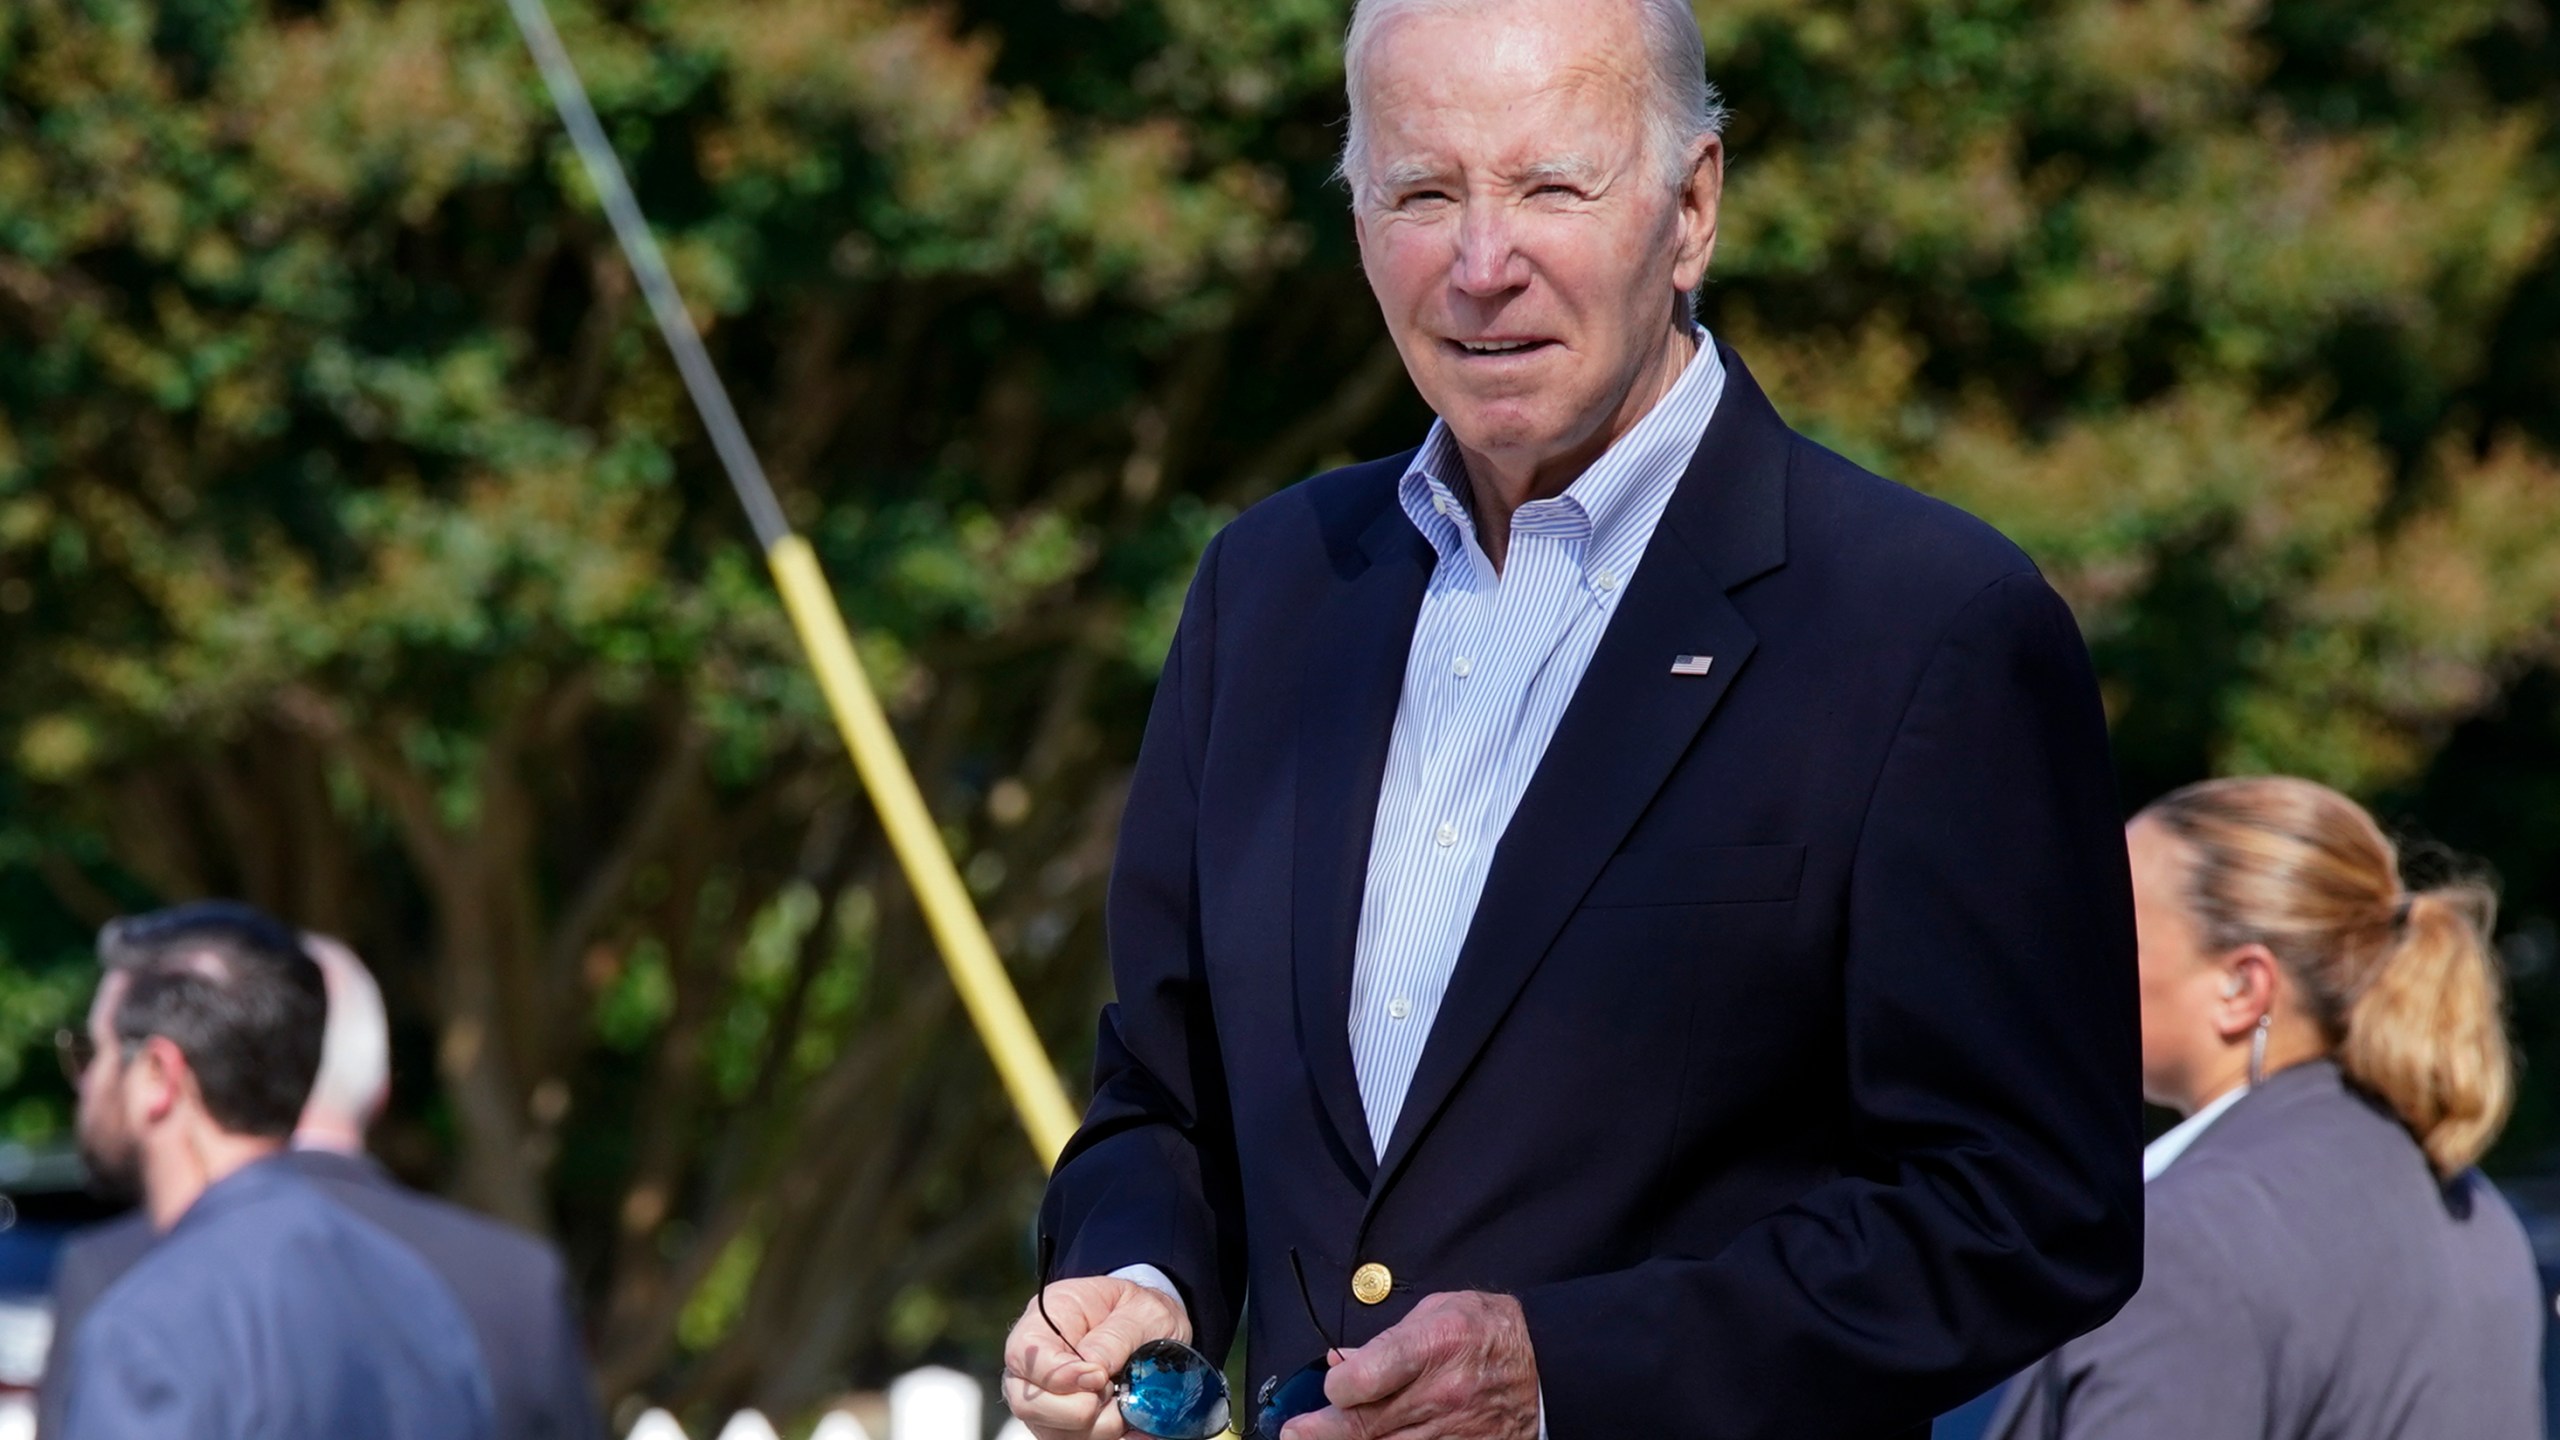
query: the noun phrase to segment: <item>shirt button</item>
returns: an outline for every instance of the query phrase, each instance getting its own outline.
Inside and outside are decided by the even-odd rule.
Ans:
[[[1463,679],[1472,673],[1472,661],[1468,657],[1460,656],[1455,658],[1452,664],[1452,674]]]
[[[1594,572],[1592,579],[1595,586],[1603,593],[1613,592],[1619,581],[1611,570],[1601,569]]]
[[[1434,508],[1444,516],[1455,517],[1456,507],[1453,501],[1444,497],[1434,497]]]
[[[1410,1003],[1407,999],[1399,997],[1390,1001],[1387,1008],[1390,1018],[1399,1021],[1408,1018],[1411,1009]]]
[[[1436,844],[1443,848],[1453,846],[1457,838],[1457,834],[1452,824],[1444,822],[1437,829],[1435,836]]]

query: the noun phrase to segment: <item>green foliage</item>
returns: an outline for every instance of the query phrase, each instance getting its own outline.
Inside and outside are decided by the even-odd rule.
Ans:
[[[1038,1181],[876,833],[688,403],[495,0],[23,0],[0,11],[0,836],[0,1128],[59,1134],[65,1099],[40,1050],[84,996],[87,926],[122,907],[227,891],[352,939],[383,971],[401,1027],[400,1102],[381,1141],[418,1175],[563,1238],[583,1280],[614,1392],[785,1409],[945,1346],[984,1355],[1027,1281],[1018,1228]],[[1727,207],[1706,313],[1797,423],[1857,458],[1979,510],[2029,546],[2074,601],[2104,671],[2129,802],[2213,770],[2286,768],[2338,782],[2508,870],[2523,1034],[2539,1056],[2560,1040],[2548,936],[2560,907],[2550,662],[2560,595],[2560,15],[2548,0],[1735,0],[1700,10],[1735,115]],[[1146,698],[1200,546],[1245,504],[1318,466],[1410,445],[1425,421],[1382,337],[1328,172],[1339,136],[1341,0],[637,0],[563,0],[557,15],[792,517],[817,542],[925,786],[1045,1034],[1075,1072],[1104,986],[1097,900]],[[2508,1159],[2538,1163],[2560,1122],[2532,1085]]]

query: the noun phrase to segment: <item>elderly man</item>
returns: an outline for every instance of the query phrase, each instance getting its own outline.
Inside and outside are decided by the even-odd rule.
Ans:
[[[1254,1385],[1347,1345],[1285,1440],[1922,1436],[1930,1417],[2110,1314],[2136,1286],[2140,1243],[2136,1016],[2129,890],[2100,703],[2072,617],[2022,554],[1980,523],[1864,472],[1788,430],[1742,364],[1690,320],[1715,242],[1724,160],[1698,32],[1685,0],[1368,0],[1351,21],[1346,175],[1365,269],[1412,380],[1440,417],[1417,451],[1321,476],[1255,507],[1208,547],[1165,670],[1128,802],[1109,915],[1118,1000],[1102,1017],[1094,1103],[1053,1177],[1042,1217],[1056,1263],[1007,1345],[1007,1402],[1043,1440],[1114,1440],[1129,1421],[1114,1382],[1139,1343],[1171,1337],[1220,1355],[1244,1317]]]
[[[110,924],[99,939],[104,972],[79,1057],[81,1151],[101,1183],[137,1187],[159,1241],[104,1292],[73,1337],[60,1435],[80,1440],[495,1440],[490,1387],[470,1324],[451,1292],[409,1250],[296,1176],[279,1158],[320,1063],[325,1007],[323,978],[293,932],[247,906],[205,902]]]

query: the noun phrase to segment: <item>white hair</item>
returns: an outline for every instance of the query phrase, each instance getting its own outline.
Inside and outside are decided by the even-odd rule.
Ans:
[[[1690,0],[1632,0],[1654,84],[1647,116],[1648,144],[1668,186],[1675,188],[1688,182],[1697,141],[1723,132],[1728,110],[1706,74],[1704,41]],[[1356,0],[1343,47],[1349,117],[1337,174],[1361,201],[1372,192],[1364,108],[1368,50],[1380,26],[1395,15],[1413,11],[1448,12],[1479,8],[1499,0]]]
[[[303,1125],[335,1123],[361,1137],[386,1101],[390,1082],[390,1042],[386,1008],[379,985],[356,954],[340,940],[322,934],[305,933],[304,947],[322,972],[326,993],[326,1017],[320,1066],[304,1108]]]

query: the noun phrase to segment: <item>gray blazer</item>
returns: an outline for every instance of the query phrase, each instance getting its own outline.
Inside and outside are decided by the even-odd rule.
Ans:
[[[405,1245],[445,1282],[475,1330],[492,1389],[498,1440],[602,1440],[607,1427],[597,1402],[562,1260],[550,1246],[489,1219],[405,1188],[369,1158],[300,1148],[284,1152],[275,1162]],[[146,1216],[138,1212],[81,1233],[65,1245],[53,1282],[55,1336],[38,1392],[38,1436],[50,1440],[64,1436],[73,1338],[100,1296],[158,1243]]]
[[[2507,1203],[2475,1170],[2439,1186],[2411,1135],[2387,1111],[2346,1084],[2337,1066],[2323,1061],[2281,1071],[2236,1104],[2146,1189],[2145,1275],[2139,1292],[2114,1319],[2013,1381],[1988,1433],[1999,1440],[2384,1440],[2540,1440],[2542,1429],[2540,1284],[2524,1231]],[[2062,1424],[2048,1414],[2058,1390]]]

